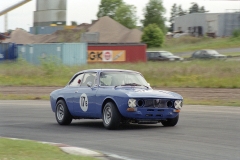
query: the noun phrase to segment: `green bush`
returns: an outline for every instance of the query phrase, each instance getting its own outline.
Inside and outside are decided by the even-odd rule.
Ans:
[[[164,39],[164,35],[161,29],[155,24],[151,24],[144,28],[144,29],[142,37],[142,42],[146,43],[148,47],[148,48],[153,47],[161,47],[163,45]]]
[[[240,36],[240,29],[235,29],[232,34],[233,38],[239,38]]]

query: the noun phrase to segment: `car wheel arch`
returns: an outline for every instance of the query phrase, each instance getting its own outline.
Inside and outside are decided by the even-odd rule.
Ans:
[[[101,110],[101,114],[103,114],[103,109],[105,105],[109,102],[110,102],[114,103],[117,108],[118,112],[120,113],[116,103],[113,99],[109,98],[106,98],[102,104]]]
[[[65,99],[62,97],[58,97],[55,104],[56,104],[55,109],[56,109],[58,101],[62,100],[66,103]]]

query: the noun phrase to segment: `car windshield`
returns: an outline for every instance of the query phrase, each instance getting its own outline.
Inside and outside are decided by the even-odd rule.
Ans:
[[[145,79],[144,78],[141,74],[132,72],[116,71],[113,72],[111,71],[107,72],[102,72],[100,75],[100,85],[103,86],[143,86],[147,87],[149,86]]]
[[[161,52],[162,56],[173,56],[173,54],[169,52]]]
[[[208,50],[208,52],[207,50],[208,54],[213,55],[219,55],[219,53],[217,51],[213,50]]]

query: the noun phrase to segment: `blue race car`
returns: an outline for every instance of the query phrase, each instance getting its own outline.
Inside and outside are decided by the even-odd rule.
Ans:
[[[108,129],[116,129],[121,124],[129,123],[152,124],[161,122],[163,126],[174,126],[177,124],[179,117],[179,113],[183,104],[183,97],[177,93],[161,90],[153,90],[143,77],[141,73],[129,70],[111,69],[93,69],[81,71],[75,74],[64,88],[53,91],[50,95],[50,100],[52,111],[55,112],[56,121],[61,125],[69,125],[72,121],[72,119],[102,119],[104,127]]]

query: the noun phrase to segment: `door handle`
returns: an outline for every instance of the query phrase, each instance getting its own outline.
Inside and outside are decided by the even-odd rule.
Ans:
[[[75,93],[78,93],[78,91],[75,91]]]

